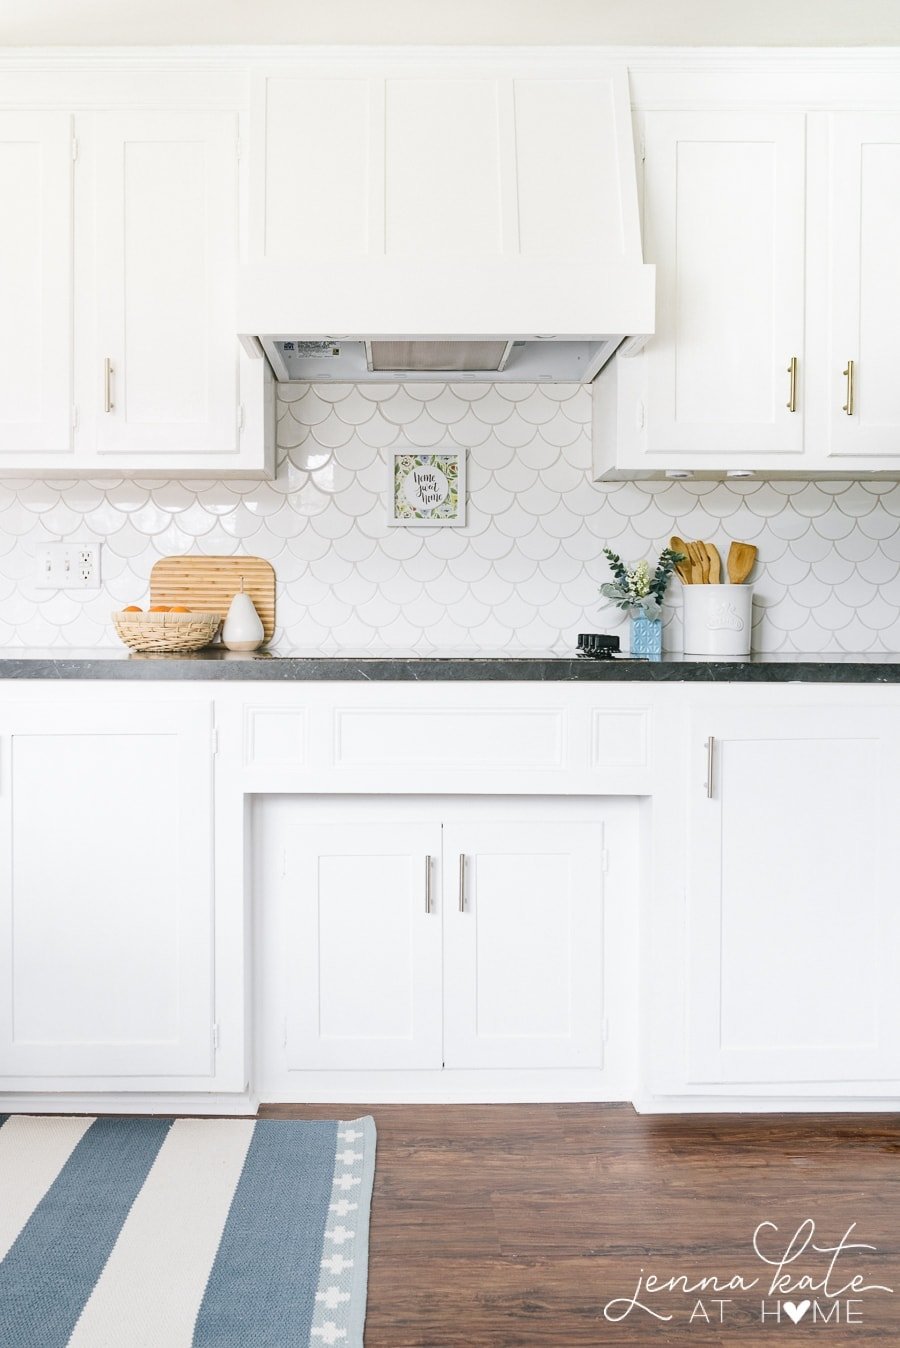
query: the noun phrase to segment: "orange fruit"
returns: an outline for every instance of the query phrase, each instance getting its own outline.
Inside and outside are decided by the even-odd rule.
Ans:
[[[174,605],[169,610],[171,613],[188,614],[191,610],[186,607],[179,605]]]
[[[165,613],[170,611],[169,606],[163,605],[156,605],[149,608],[147,612],[154,613]]]
[[[125,607],[122,611],[126,613],[139,612],[143,612],[139,606],[130,605]]]

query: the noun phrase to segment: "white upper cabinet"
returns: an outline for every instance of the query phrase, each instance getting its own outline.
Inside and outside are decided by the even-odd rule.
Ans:
[[[647,260],[657,264],[657,331],[642,354],[607,366],[594,385],[595,474],[599,477],[686,475],[847,476],[862,472],[900,477],[900,382],[897,378],[900,253],[896,240],[900,206],[900,113],[719,111],[712,107],[703,111],[650,111],[645,116],[644,223]]]
[[[647,353],[646,453],[693,454],[701,462],[732,455],[799,454],[803,447],[802,418],[789,408],[789,364],[803,359],[805,121],[801,114],[659,114],[648,119],[646,134],[645,209],[647,252],[659,267],[657,331]]]
[[[900,248],[897,241],[900,216],[900,115],[835,113],[816,118],[815,132],[822,134],[826,168],[829,249],[822,260],[827,279],[822,288],[829,301],[828,317],[818,330],[823,444],[834,467],[877,469],[886,462],[900,463],[900,382],[898,378],[900,294]]]
[[[243,350],[238,340],[235,303],[239,214],[238,112],[165,107],[166,86],[159,86],[160,109],[0,113],[0,306],[7,318],[0,333],[0,475],[153,475],[269,476],[274,468],[274,402],[271,375],[260,349]]]
[[[801,385],[804,365],[805,190],[805,118],[802,113],[720,112],[648,113],[645,124],[644,209],[646,259],[657,264],[657,330],[642,356],[623,360],[596,386],[597,434],[619,440],[615,467],[659,477],[671,468],[718,473],[751,467],[760,471],[794,462],[802,470],[804,443]],[[617,392],[616,426],[603,423],[602,399]],[[612,459],[614,445],[606,443],[602,468]]]
[[[10,453],[26,463],[37,463],[45,450],[68,455],[72,446],[72,181],[73,159],[72,118],[65,112],[0,112],[0,315],[0,459]]]
[[[238,453],[238,345],[235,332],[235,272],[237,257],[237,119],[234,114],[194,112],[98,113],[92,120],[84,164],[91,191],[90,207],[94,225],[92,265],[79,273],[90,289],[79,295],[79,310],[96,318],[80,327],[84,415],[79,428],[78,446],[125,465],[158,456],[215,454],[221,460]]]

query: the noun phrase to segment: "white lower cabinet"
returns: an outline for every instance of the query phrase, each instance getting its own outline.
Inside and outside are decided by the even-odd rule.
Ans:
[[[586,812],[564,801],[492,801],[372,798],[370,802],[294,798],[265,848],[282,864],[273,889],[264,883],[260,903],[274,902],[260,982],[284,986],[283,1062],[286,1073],[323,1069],[601,1068],[604,1060],[604,825],[595,805]],[[261,1017],[260,1035],[271,1043],[271,1020],[277,1016],[277,994]]]
[[[449,1068],[530,1068],[603,1066],[603,823],[568,820],[557,812],[542,820],[481,822],[474,820],[447,823],[443,830],[444,882],[444,1065]]]
[[[900,874],[900,833],[895,822],[900,793],[900,714],[896,709],[746,707],[695,712],[690,720],[691,770],[687,793],[687,867],[686,1084],[689,1094],[734,1087],[741,1093],[780,1095],[821,1082],[822,1095],[864,1093],[859,1084],[900,1080],[900,981],[897,977],[900,923],[897,887]]]
[[[213,1073],[211,704],[207,702],[68,702],[63,694],[52,703],[5,705],[0,710],[0,976],[0,1088],[12,1090],[160,1089],[163,1078],[209,1078]]]
[[[285,1031],[286,1064],[289,1070],[317,1067],[427,1068],[441,1066],[441,918],[435,890],[440,881],[441,824],[390,820],[378,823],[349,820],[297,826],[291,833],[286,854],[286,963],[287,1019]]]

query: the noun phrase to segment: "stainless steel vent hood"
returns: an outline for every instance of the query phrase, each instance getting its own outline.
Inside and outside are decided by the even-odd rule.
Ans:
[[[327,77],[298,73],[263,79],[257,106],[265,115],[264,195],[251,223],[251,259],[239,270],[238,331],[248,344],[259,342],[280,382],[590,382],[617,350],[638,349],[654,327],[654,268],[642,262],[629,97],[625,72],[571,61],[541,70],[498,61],[489,68],[437,62],[423,78],[367,65],[365,79],[336,76],[332,99]],[[297,125],[302,125],[305,155],[297,155]]]

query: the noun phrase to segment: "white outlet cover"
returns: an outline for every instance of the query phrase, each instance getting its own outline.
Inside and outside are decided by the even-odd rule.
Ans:
[[[99,589],[101,585],[100,568],[100,557],[101,543],[81,542],[43,544],[36,547],[34,582],[36,588],[57,589]]]

